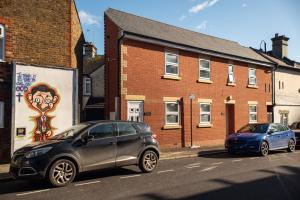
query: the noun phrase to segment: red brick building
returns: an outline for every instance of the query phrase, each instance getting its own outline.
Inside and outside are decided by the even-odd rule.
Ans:
[[[31,66],[43,67],[46,69],[57,69],[59,74],[61,70],[70,70],[77,71],[80,77],[82,69],[82,50],[84,38],[82,29],[74,0],[60,0],[53,2],[46,0],[41,0],[37,1],[31,0],[26,0],[22,1],[16,0],[5,0],[0,2],[0,112],[0,150],[0,162],[5,162],[10,158],[11,146],[11,129],[14,125],[11,119],[14,101],[11,97],[18,98],[11,93],[14,89],[13,80],[13,60],[18,65],[26,67]],[[70,88],[77,88],[82,84],[79,77]],[[78,96],[81,96],[81,90],[78,90]],[[81,98],[78,98],[80,107],[80,103]],[[79,107],[75,110],[80,111]]]
[[[105,13],[105,62],[106,70],[105,74],[106,108],[106,115],[111,118],[143,121],[149,124],[157,135],[161,146],[165,148],[190,146],[191,138],[191,127],[193,145],[210,146],[223,144],[226,135],[237,130],[247,123],[267,122],[268,116],[268,106],[272,104],[272,63],[249,48],[242,46],[236,42],[218,38],[187,30],[109,8]],[[190,118],[192,101],[192,124]]]

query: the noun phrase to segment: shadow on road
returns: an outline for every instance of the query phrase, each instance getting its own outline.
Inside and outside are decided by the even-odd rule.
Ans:
[[[271,169],[269,170],[260,170],[256,172],[265,173],[268,175],[267,177],[246,182],[234,182],[228,179],[214,179],[207,181],[213,183],[218,183],[224,187],[217,189],[178,198],[173,198],[168,197],[161,193],[151,193],[135,196],[139,199],[168,200],[168,199],[183,200],[191,200],[195,199],[208,200],[219,199],[244,200],[265,199],[280,200],[287,199],[291,200],[295,199],[299,199],[300,189],[300,168],[296,167],[288,166],[282,166],[278,168],[283,172],[279,172],[276,170]],[[187,191],[191,185],[181,185],[177,187],[169,188],[168,191]],[[203,187],[203,182],[196,182],[199,188]]]
[[[18,193],[22,193],[37,190],[42,190],[47,189],[53,187],[45,180],[7,180],[3,181],[0,181],[0,194]],[[91,181],[94,179],[116,176],[121,176],[132,175],[141,173],[138,169],[134,170],[126,168],[118,168],[116,169],[110,169],[100,170],[83,173],[78,175],[74,181],[74,183],[84,181]],[[72,186],[72,183],[70,186],[66,186],[68,187]]]

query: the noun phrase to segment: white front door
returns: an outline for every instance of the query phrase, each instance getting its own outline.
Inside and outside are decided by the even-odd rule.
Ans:
[[[143,102],[144,101],[128,101],[128,111],[127,113],[128,119],[126,120],[131,121],[143,122],[144,109]]]

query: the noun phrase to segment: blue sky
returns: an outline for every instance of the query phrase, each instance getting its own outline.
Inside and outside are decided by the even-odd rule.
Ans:
[[[290,38],[289,43],[289,58],[300,62],[300,0],[75,0],[79,12],[85,35],[86,41],[94,41],[98,50],[98,54],[103,54],[103,15],[105,10],[110,7],[127,12],[166,23],[210,35],[238,42],[244,46],[258,48],[262,40],[267,41],[267,50],[271,50],[272,43],[270,39],[274,37],[275,33],[283,34]]]

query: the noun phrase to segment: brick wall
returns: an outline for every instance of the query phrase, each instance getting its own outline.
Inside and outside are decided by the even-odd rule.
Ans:
[[[242,62],[230,61],[222,58],[210,57],[211,63],[211,76],[212,84],[198,83],[198,63],[199,57],[207,58],[206,56],[184,51],[179,51],[180,80],[170,80],[162,79],[164,72],[164,47],[131,40],[126,40],[123,45],[122,58],[122,68],[121,83],[122,87],[121,106],[121,119],[127,120],[127,102],[125,98],[126,95],[145,95],[144,108],[144,112],[151,112],[151,116],[145,116],[144,121],[150,125],[155,133],[158,135],[158,139],[162,147],[174,147],[189,146],[190,140],[190,110],[188,97],[190,93],[194,93],[196,98],[193,102],[193,136],[194,144],[205,146],[223,144],[226,136],[226,105],[224,101],[228,96],[232,96],[235,101],[235,131],[249,122],[249,114],[248,101],[258,101],[258,122],[267,122],[267,109],[266,102],[272,102],[272,95],[271,91],[265,91],[265,84],[272,84],[272,80],[271,73],[266,71],[266,68],[262,68],[258,66],[254,66],[257,70],[257,80],[259,88],[255,89],[247,87],[248,83],[248,64]],[[181,97],[181,129],[163,130],[165,119],[165,105],[162,97]],[[212,99],[212,122],[213,126],[209,128],[198,128],[199,120],[199,105],[197,98],[207,99]],[[228,63],[234,63],[234,69],[236,86],[227,86]],[[109,85],[110,89],[115,86]]]
[[[79,39],[81,37],[82,31],[79,24],[79,20],[76,20],[77,15],[71,18],[71,12],[74,12],[74,4],[73,0],[53,0],[55,1],[41,0],[37,1],[33,0],[26,0],[22,1],[16,0],[6,0],[0,2],[0,19],[5,17],[7,19],[11,22],[10,26],[14,28],[11,29],[11,40],[13,41],[12,50],[13,58],[22,63],[52,66],[67,67],[76,67],[77,60],[76,58],[80,43],[76,43]],[[71,32],[75,33],[71,39]],[[74,27],[71,31],[71,23]],[[9,62],[12,56],[7,59]]]
[[[118,59],[119,55],[118,50],[119,52],[118,46],[119,30],[117,26],[106,16],[104,16],[104,29],[105,36],[104,34],[105,40],[104,46],[105,58],[105,93],[106,109],[105,114],[107,118],[109,118],[110,112],[114,112],[115,110],[115,97],[120,95],[119,94],[119,86],[118,81],[119,77],[116,74],[116,73],[118,69]]]

